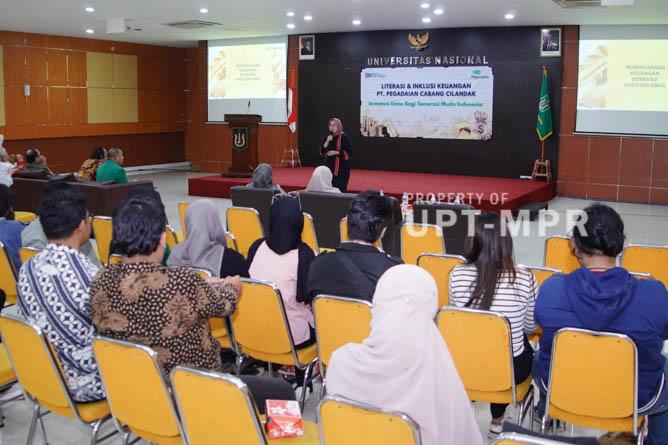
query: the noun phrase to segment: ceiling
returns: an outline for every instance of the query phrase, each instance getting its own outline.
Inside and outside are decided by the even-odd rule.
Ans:
[[[422,0],[245,0],[241,1],[233,0],[0,0],[0,29],[5,30],[85,37],[175,46],[195,46],[198,40],[304,33],[357,31],[362,30],[437,28],[446,27],[593,24],[668,24],[668,0],[635,0],[634,7],[563,9],[551,0],[423,0],[431,4],[428,9],[421,9]],[[165,27],[164,23],[193,19],[220,22],[222,26],[196,30],[182,30]],[[130,19],[129,26],[143,30],[116,34],[106,34],[106,19],[121,17]],[[435,15],[432,10],[437,7],[444,8],[444,15]],[[515,19],[507,20],[503,17],[510,12],[514,13]],[[426,24],[421,21],[424,16],[431,16],[431,23]],[[314,17],[309,23],[302,18],[307,13]],[[352,25],[353,17],[361,20],[361,26]],[[293,18],[285,16],[288,10],[296,12]],[[85,12],[84,7],[94,7],[94,13]],[[208,14],[200,14],[200,8],[208,8]],[[287,29],[287,23],[295,23],[295,29]],[[86,29],[94,29],[94,35],[86,34]]]

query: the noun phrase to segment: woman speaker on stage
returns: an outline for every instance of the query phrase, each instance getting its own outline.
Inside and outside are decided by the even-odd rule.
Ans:
[[[341,120],[337,118],[331,118],[329,121],[329,134],[324,140],[320,147],[321,154],[324,158],[324,165],[328,167],[332,172],[333,176],[332,185],[337,188],[343,193],[346,193],[350,174],[350,166],[351,144],[349,137],[344,133]]]

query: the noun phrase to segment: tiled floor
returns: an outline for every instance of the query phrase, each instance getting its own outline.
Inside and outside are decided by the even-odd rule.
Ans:
[[[629,242],[660,244],[668,244],[668,207],[621,203],[610,203],[622,216],[626,225],[626,232]],[[140,179],[151,179],[160,192],[165,205],[169,222],[175,229],[180,230],[177,205],[181,201],[192,201],[197,198],[187,196],[187,178],[199,174],[180,172],[143,175]],[[27,402],[17,401],[3,407],[6,416],[4,428],[0,428],[0,445],[25,443],[31,412]],[[86,429],[69,420],[50,414],[45,419],[45,425],[50,444],[55,445],[88,443],[88,437]],[[528,222],[531,236],[518,236],[514,237],[516,262],[529,265],[541,265],[543,260],[544,237],[539,236],[539,222]],[[567,210],[582,209],[588,205],[589,201],[559,197],[550,202],[550,209],[557,211],[561,217],[559,223],[546,231],[546,235],[566,234],[565,215]],[[486,404],[476,403],[475,414],[482,433],[485,438],[489,423],[490,415]],[[307,419],[314,420],[317,404],[316,397],[311,397],[307,404],[305,415]],[[214,199],[224,221],[224,210],[232,204],[229,199]],[[593,435],[597,432],[575,428],[575,434]],[[120,443],[120,437],[116,436],[104,443]],[[102,429],[102,434],[111,431],[111,424]],[[509,408],[508,414],[514,417],[514,410]],[[131,180],[140,178],[131,175]],[[570,429],[563,435],[570,435]],[[39,443],[41,439],[37,438],[35,443]],[[319,392],[317,386],[315,394]]]

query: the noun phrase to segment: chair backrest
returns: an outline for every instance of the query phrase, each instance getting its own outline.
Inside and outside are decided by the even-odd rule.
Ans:
[[[333,248],[337,247],[339,243],[338,223],[340,219],[346,215],[349,209],[351,202],[355,196],[354,194],[336,194],[332,193],[300,191],[298,195],[301,207],[303,211],[311,215],[314,219],[314,225],[320,247]]]
[[[188,443],[200,445],[216,445],[223,444],[236,445],[267,444],[259,417],[246,385],[238,377],[184,367],[177,367],[172,372],[171,381],[181,418],[183,431],[187,438]],[[221,415],[221,407],[224,407],[224,415]]]
[[[449,305],[449,279],[450,273],[455,266],[466,262],[465,258],[458,255],[436,254],[427,253],[418,256],[417,265],[428,271],[436,281],[438,290],[438,299],[439,307]]]
[[[23,211],[15,211],[14,220],[17,221],[21,222],[25,224],[28,224],[35,220],[37,217],[36,213]]]
[[[319,252],[319,248],[317,236],[315,230],[314,221],[312,216],[304,211],[304,224],[301,236],[302,241],[310,247],[317,255]]]
[[[264,230],[260,220],[259,214],[257,210],[253,208],[243,207],[231,207],[226,210],[227,226],[228,230],[233,233],[237,241],[239,252],[246,258],[250,246],[258,239],[264,237]]]
[[[19,256],[22,263],[22,264],[26,262],[31,258],[35,256],[41,252],[43,250],[38,248],[30,247],[23,247],[19,248]]]
[[[107,264],[110,253],[110,245],[112,238],[113,230],[111,217],[103,216],[94,216],[92,220],[92,226],[96,241],[99,258],[102,264]]]
[[[561,270],[553,268],[541,266],[521,266],[532,272],[535,278],[538,288],[540,288],[544,282],[548,278],[554,275],[563,273]]]
[[[492,443],[492,445],[563,445],[570,442],[565,442],[557,441],[540,437],[516,433],[501,433]],[[596,439],[591,440],[595,441]]]
[[[474,210],[473,206],[466,204],[460,204],[439,202],[433,203],[422,201],[413,203],[413,222],[420,224],[434,224],[440,226],[447,241],[447,249],[448,253],[458,255],[463,255],[464,251],[464,245],[468,230],[469,224],[469,217],[473,217],[473,213],[468,213]]]
[[[313,308],[318,349],[318,354],[321,362],[327,367],[330,357],[335,350],[348,343],[360,343],[369,336],[371,330],[370,326],[371,320],[371,303],[365,300],[323,295],[318,295],[313,301]]]
[[[119,254],[113,254],[109,256],[108,263],[109,265],[120,264],[123,262],[124,258],[125,257]]]
[[[223,333],[227,336],[228,335],[227,330],[224,319],[218,317],[214,317],[209,319],[209,325],[212,333]],[[195,268],[191,267],[190,270],[195,273],[199,275],[201,278],[206,279],[212,276],[211,272],[204,269]]]
[[[544,266],[560,270],[564,273],[569,273],[579,268],[580,265],[577,259],[572,252],[570,241],[569,237],[561,236],[551,236],[545,240],[544,262]]]
[[[93,349],[106,392],[111,412],[114,418],[123,425],[127,426],[134,432],[143,437],[142,434],[164,437],[180,437],[179,420],[163,371],[158,362],[158,354],[150,347],[108,338],[98,337],[93,340]]]
[[[231,232],[227,231],[226,230],[225,235],[227,248],[230,248],[236,251],[238,251],[238,247],[237,243],[236,238]]]
[[[4,345],[0,344],[0,389],[4,388],[9,384],[13,384],[16,380],[16,375],[14,371],[13,367],[11,363],[6,349]]]
[[[168,225],[165,230],[166,234],[166,241],[167,245],[170,249],[171,251],[178,243],[178,237],[176,232],[172,227]]]
[[[619,419],[631,417],[637,418],[637,350],[633,340],[622,334],[597,332],[580,329],[564,328],[556,333],[553,340],[547,401],[546,407],[548,415],[554,415],[549,411],[554,407],[577,416],[598,419]],[[595,424],[590,427],[596,428],[599,424]],[[586,423],[580,424],[584,426],[590,426]]]
[[[230,188],[230,196],[233,207],[245,207],[257,210],[264,232],[267,233],[269,226],[269,217],[271,205],[276,192],[272,188],[265,189],[251,188],[244,186],[234,186]]]
[[[650,245],[630,244],[624,250],[622,254],[621,265],[623,268],[637,272],[643,272],[651,274],[654,278],[662,282],[668,288],[668,246],[656,246]]]
[[[637,279],[654,279],[654,278],[650,273],[642,272],[635,272],[629,271],[629,273],[635,277]]]
[[[294,345],[280,292],[273,284],[254,280],[242,279],[242,293],[243,297],[239,299],[236,310],[231,318],[234,333],[236,341],[242,351],[256,358],[263,354],[286,354],[294,352]]]
[[[341,243],[349,241],[347,222],[347,217],[342,217],[339,223],[339,227],[340,239]],[[378,239],[374,244],[374,246],[380,249],[383,249],[382,239]]]
[[[513,358],[511,331],[510,326],[506,318],[494,312],[464,308],[447,307],[440,309],[436,317],[437,326],[447,345],[466,390],[492,392],[505,391],[514,388]]]
[[[178,211],[181,228],[181,232],[184,240],[186,239],[187,234],[185,220],[185,215],[187,210],[190,205],[190,203],[181,201],[183,202],[178,202],[177,211]]]
[[[320,403],[318,409],[318,425],[319,426],[321,445],[345,445],[354,444],[377,445],[421,445],[419,426],[407,415],[402,413],[389,411],[356,402],[336,396],[327,396]]]
[[[39,327],[32,323],[14,315],[4,314],[0,318],[0,333],[20,385],[28,395],[41,405],[46,405],[50,409],[59,408],[59,412],[70,410],[70,417],[77,415],[71,409],[73,404],[66,386],[56,359],[53,354],[48,342]]]
[[[0,287],[5,293],[7,303],[16,304],[17,300],[17,273],[12,260],[4,245],[0,241]]]
[[[424,253],[428,253],[445,254],[446,252],[442,229],[439,226],[426,224],[404,223],[401,227],[401,257],[406,264],[417,264],[417,260],[420,255]]]

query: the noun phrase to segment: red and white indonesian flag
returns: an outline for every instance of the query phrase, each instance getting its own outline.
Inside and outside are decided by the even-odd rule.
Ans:
[[[296,101],[295,69],[292,69],[290,75],[290,80],[288,90],[288,96],[287,107],[288,115],[287,122],[290,129],[292,133],[295,133],[297,128]]]

